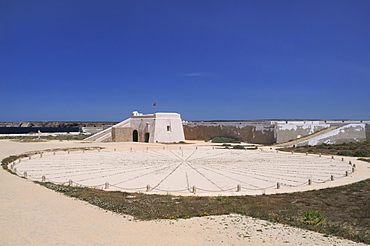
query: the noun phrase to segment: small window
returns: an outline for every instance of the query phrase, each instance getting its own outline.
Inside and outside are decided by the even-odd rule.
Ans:
[[[171,130],[170,126],[167,126],[167,131],[170,131]]]

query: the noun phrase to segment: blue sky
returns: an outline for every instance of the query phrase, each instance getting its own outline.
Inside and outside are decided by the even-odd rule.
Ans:
[[[119,121],[129,117],[130,113],[135,110],[145,113],[162,112],[180,112],[184,120],[195,120],[302,119],[370,119],[370,1],[362,0],[257,1],[239,0],[226,1],[212,0],[161,1],[145,0],[31,0],[0,0],[0,121]]]

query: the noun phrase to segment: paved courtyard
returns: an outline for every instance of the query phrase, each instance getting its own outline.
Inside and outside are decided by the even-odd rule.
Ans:
[[[189,146],[177,147],[169,147],[136,150],[132,148],[125,149],[93,150],[89,151],[59,152],[46,152],[41,156],[36,154],[30,158],[24,158],[14,166],[18,174],[22,176],[27,172],[27,178],[41,181],[43,175],[46,181],[66,184],[70,183],[76,186],[85,186],[134,192],[145,192],[161,194],[170,194],[190,195],[194,194],[205,195],[225,195],[270,193],[287,190],[297,187],[309,189],[319,183],[331,182],[331,177],[335,180],[345,178],[346,172],[351,175],[352,167],[347,161],[343,161],[338,157],[333,158],[315,155],[295,154],[271,151],[251,150],[235,150],[219,149],[208,146]],[[310,179],[311,185],[307,184]]]

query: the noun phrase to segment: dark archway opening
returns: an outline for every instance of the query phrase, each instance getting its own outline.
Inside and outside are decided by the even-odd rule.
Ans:
[[[150,134],[149,133],[145,133],[145,142],[148,143],[149,142],[149,138]]]
[[[133,132],[133,142],[138,142],[138,132],[139,131],[135,130]]]

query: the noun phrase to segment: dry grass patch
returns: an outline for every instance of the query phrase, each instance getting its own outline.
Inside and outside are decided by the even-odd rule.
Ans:
[[[370,196],[370,179],[353,184],[324,190],[284,194],[253,196],[209,197],[187,196],[155,195],[140,193],[128,193],[116,191],[106,191],[88,188],[62,186],[49,183],[38,183],[42,185],[71,197],[83,200],[106,210],[122,214],[129,214],[140,220],[189,218],[197,216],[218,215],[236,213],[270,221],[282,223],[327,234],[341,237],[359,242],[370,243],[370,206],[369,202]],[[321,216],[320,223],[307,223],[304,218],[308,211],[316,211]]]

